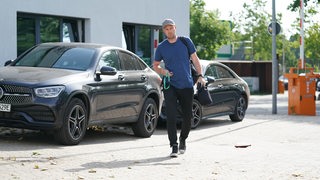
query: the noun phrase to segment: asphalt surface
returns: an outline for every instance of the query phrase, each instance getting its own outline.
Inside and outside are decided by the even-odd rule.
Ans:
[[[177,158],[169,158],[170,151],[165,127],[159,127],[151,138],[140,138],[134,137],[129,129],[123,128],[108,128],[104,130],[90,130],[80,144],[76,146],[63,146],[56,144],[54,140],[41,132],[6,128],[0,128],[0,179],[122,179],[255,179],[320,179],[320,117],[320,100],[316,101],[316,116],[294,115],[288,115],[287,93],[277,95],[277,114],[272,114],[272,95],[251,95],[249,107],[245,118],[242,122],[234,123],[226,116],[206,120],[196,129],[192,130],[187,141],[187,152]]]

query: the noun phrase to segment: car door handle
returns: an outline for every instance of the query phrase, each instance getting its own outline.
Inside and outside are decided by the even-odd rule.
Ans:
[[[126,78],[122,75],[118,75],[118,80],[124,81],[123,80]]]
[[[141,75],[141,80],[145,81],[147,79],[146,75]]]
[[[218,87],[221,88],[223,87],[223,84],[219,84]]]

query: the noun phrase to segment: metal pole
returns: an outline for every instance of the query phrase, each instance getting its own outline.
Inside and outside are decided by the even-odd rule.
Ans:
[[[275,0],[272,0],[272,71],[273,69],[272,78],[273,85],[272,94],[272,114],[277,114],[277,101],[278,83],[278,64],[276,54],[276,21],[275,14],[276,16],[275,7]]]
[[[284,75],[286,73],[285,60],[285,45],[284,47],[285,43],[285,35],[283,38],[283,49],[282,58],[283,56],[282,63],[282,74]]]
[[[300,53],[301,67],[303,70],[304,66],[304,0],[300,0]]]

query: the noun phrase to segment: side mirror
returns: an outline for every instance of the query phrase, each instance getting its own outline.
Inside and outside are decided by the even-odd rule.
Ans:
[[[104,66],[102,67],[101,67],[100,71],[102,75],[113,75],[117,74],[117,72],[115,68],[108,66]]]
[[[116,69],[112,67],[108,66],[102,66],[100,70],[101,71],[96,72],[96,75],[95,80],[97,81],[101,81],[101,75],[116,75],[117,73]]]
[[[10,65],[13,61],[14,60],[9,60],[5,62],[4,66],[6,66]]]
[[[215,82],[215,78],[212,76],[206,76],[206,78],[208,82],[208,84]]]

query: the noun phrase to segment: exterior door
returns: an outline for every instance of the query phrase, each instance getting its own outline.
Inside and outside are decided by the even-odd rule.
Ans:
[[[207,68],[205,75],[208,76],[215,78],[215,82],[208,84],[208,89],[210,93],[213,100],[213,103],[208,107],[204,107],[205,114],[210,113],[216,113],[214,114],[220,113],[229,112],[233,110],[232,108],[234,104],[236,101],[236,93],[233,87],[233,81],[234,77],[232,75],[228,70],[221,66],[215,65],[211,65],[211,66]]]
[[[103,54],[100,60],[99,67],[104,66],[110,66],[116,68],[118,74],[114,75],[102,75],[100,82],[95,83],[96,89],[94,96],[93,94],[94,107],[95,111],[94,120],[107,120],[107,122],[113,122],[113,120],[119,122],[121,118],[126,121],[134,121],[138,118],[139,114],[139,106],[141,106],[142,101],[144,93],[144,88],[145,79],[141,78],[141,68],[136,68],[137,60],[133,55],[125,52],[109,51]]]

